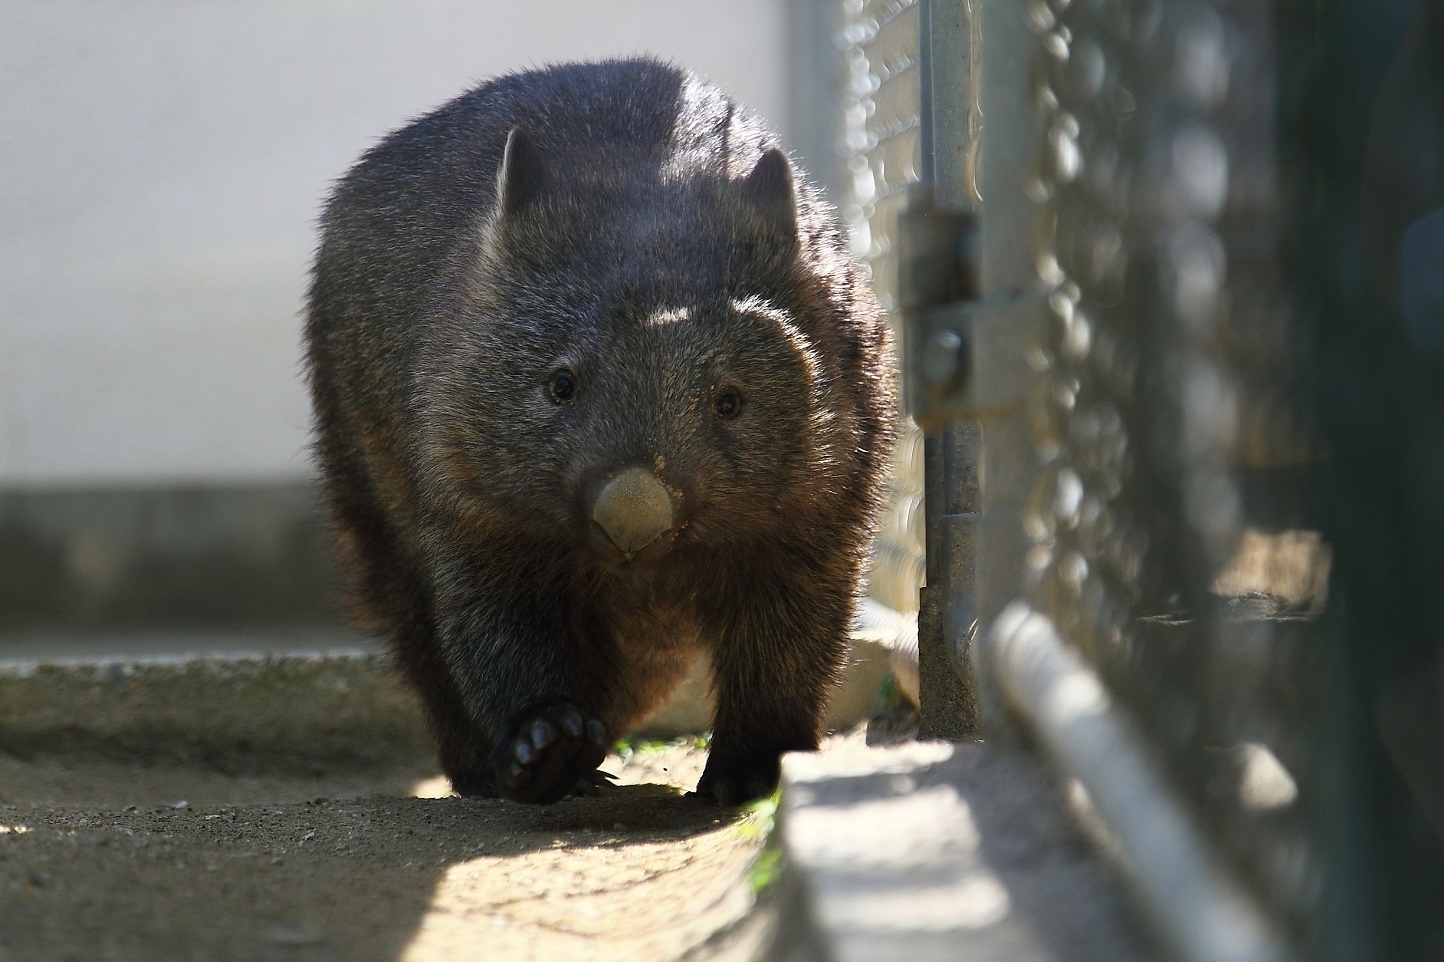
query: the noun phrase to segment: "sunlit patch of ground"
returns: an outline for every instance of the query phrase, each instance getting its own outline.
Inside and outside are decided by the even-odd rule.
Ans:
[[[447,958],[664,960],[745,958],[760,937],[749,874],[766,840],[745,815],[686,798],[705,764],[705,751],[690,742],[630,744],[603,764],[619,785],[599,798],[571,798],[546,808],[454,797],[429,760],[368,772],[318,761],[310,770],[229,774],[175,759],[41,753],[24,759],[0,754],[0,847],[0,959],[136,959],[427,960]]]

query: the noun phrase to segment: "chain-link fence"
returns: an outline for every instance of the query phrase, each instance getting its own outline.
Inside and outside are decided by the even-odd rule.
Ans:
[[[1179,886],[1144,896],[1181,953],[1192,958],[1434,958],[1444,956],[1438,900],[1444,893],[1444,616],[1444,510],[1444,371],[1444,279],[1444,4],[1115,0],[1050,0],[984,6],[923,2],[855,5],[849,41],[854,73],[853,127],[861,245],[891,307],[904,306],[905,374],[937,383],[910,393],[925,422],[961,411],[981,419],[983,440],[976,610],[988,643],[944,626],[955,668],[979,683],[997,721],[1005,696],[1081,780],[1137,859],[1144,888],[1171,876],[1156,867],[1174,856]],[[980,254],[952,271],[980,277],[981,299],[965,305],[896,290],[898,184],[929,167],[943,205],[965,208],[981,173]],[[972,257],[969,220],[945,221],[915,201],[913,224],[932,224],[908,243],[943,245],[928,264]],[[920,104],[922,159],[899,160],[903,91]],[[888,36],[901,25],[921,36],[916,60]],[[1150,826],[1171,826],[1152,851],[1137,851]],[[1060,640],[1057,650],[1019,643],[1024,636]],[[881,564],[884,598],[903,593]]]
[[[1295,937],[1305,935],[1320,898],[1321,856],[1308,828],[1320,775],[1314,743],[1323,717],[1319,630],[1328,552],[1307,519],[1298,484],[1316,458],[1295,424],[1296,344],[1277,272],[1278,228],[1268,7],[1204,3],[1039,5],[1031,11],[1038,44],[1034,80],[1040,135],[1032,190],[1038,218],[1037,268],[1049,291],[1036,352],[1041,375],[1029,407],[1038,475],[1023,521],[1030,541],[1023,593],[1093,665],[1144,731],[1174,786]]]
[[[897,318],[896,227],[910,187],[921,175],[919,8],[917,0],[848,0],[844,4],[845,23],[839,41],[846,67],[847,86],[844,92],[845,139],[840,146],[849,176],[840,211],[850,228],[855,251],[871,269],[874,289],[882,306]],[[922,501],[923,485],[923,445],[921,433],[909,422],[896,451],[887,512],[877,541],[876,558],[870,580],[871,597],[900,612],[916,611],[924,574]]]

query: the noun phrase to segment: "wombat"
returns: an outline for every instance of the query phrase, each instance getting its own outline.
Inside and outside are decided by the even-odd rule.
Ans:
[[[458,793],[548,804],[593,782],[613,738],[644,720],[703,656],[710,656],[717,704],[709,758],[696,794],[729,805],[773,791],[782,751],[817,748],[825,702],[844,661],[895,421],[893,364],[887,325],[833,216],[760,120],[687,71],[647,58],[548,67],[493,79],[384,138],[339,181],[325,206],[305,328],[318,460],[360,623],[388,638],[400,669],[421,698],[445,773]]]

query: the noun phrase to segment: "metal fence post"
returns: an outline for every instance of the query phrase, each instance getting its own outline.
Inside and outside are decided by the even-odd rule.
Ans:
[[[919,594],[920,736],[959,739],[977,734],[978,716],[969,652],[976,624],[974,596],[980,499],[977,469],[981,440],[977,423],[956,422],[924,438],[926,583]],[[920,23],[922,186],[933,216],[951,215],[956,228],[941,237],[955,261],[968,258],[957,230],[968,230],[972,221],[956,216],[975,213],[978,200],[973,166],[981,121],[976,105],[977,55],[974,3],[962,1],[946,3],[923,0]],[[904,304],[918,299],[920,287],[934,287],[933,296],[953,300],[976,298],[975,277],[970,265],[953,263],[951,291],[947,280],[919,278],[904,267],[899,272]],[[933,91],[945,91],[946,99],[934,98]]]

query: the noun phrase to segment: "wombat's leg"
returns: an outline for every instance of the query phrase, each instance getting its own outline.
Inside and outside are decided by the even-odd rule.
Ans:
[[[494,796],[487,756],[493,744],[475,726],[440,649],[430,599],[423,576],[407,561],[387,520],[363,481],[364,471],[340,459],[345,456],[332,449],[326,451],[331,468],[327,480],[331,494],[340,565],[350,578],[350,613],[357,626],[388,641],[395,664],[420,699],[429,735],[437,747],[440,765],[456,792],[465,795]]]
[[[696,789],[698,795],[726,806],[769,795],[776,788],[780,775],[780,754],[792,750],[814,750],[818,745],[827,696],[833,687],[847,649],[850,593],[838,592],[830,598],[810,584],[787,599],[772,598],[739,613],[717,646],[714,658],[717,709],[708,762]]]
[[[423,585],[425,581],[398,547],[398,540],[366,478],[367,473],[347,447],[324,435],[321,451],[326,468],[326,484],[332,507],[339,565],[349,578],[350,613],[357,626],[388,641],[396,666],[420,697],[429,733],[437,747],[441,766],[457,793],[468,795],[493,795],[486,759],[492,743],[479,735],[439,649],[429,594]]]
[[[446,771],[460,793],[494,795],[522,802],[549,804],[567,795],[604,759],[610,743],[610,728],[595,709],[603,706],[613,667],[604,638],[578,638],[566,618],[567,606],[556,602],[567,590],[556,587],[539,597],[516,579],[468,575],[480,569],[457,567],[446,573],[455,575],[438,594],[445,600],[440,631],[442,656],[469,723],[473,745],[486,745],[481,755],[467,755],[465,767]],[[525,570],[521,565],[501,568],[506,573]]]
[[[426,715],[428,729],[437,747],[440,765],[456,793],[467,796],[493,797],[495,793],[488,757],[492,744],[478,728],[466,710],[463,700],[438,650],[429,628],[418,627],[412,634],[395,639],[394,647],[399,665],[418,694]]]
[[[492,756],[492,768],[495,774],[497,794],[512,800],[548,805],[577,790],[580,784],[605,758],[609,742],[606,726],[597,718],[589,718],[584,710],[569,701],[553,699],[530,706],[517,715],[498,740]]]
[[[417,686],[428,715],[429,728],[438,747],[440,766],[459,795],[506,798],[515,801],[549,804],[569,794],[595,794],[595,770],[605,757],[611,740],[606,725],[574,702],[560,698],[540,699],[512,713],[504,724],[478,723],[464,707],[463,699],[452,679],[428,673],[426,682]]]

